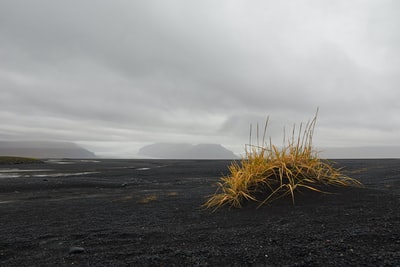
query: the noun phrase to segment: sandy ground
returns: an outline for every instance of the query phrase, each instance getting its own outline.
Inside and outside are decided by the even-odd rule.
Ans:
[[[48,161],[44,164],[0,165],[0,266],[358,266],[400,266],[400,160],[337,160],[338,165],[344,167],[347,174],[364,182],[365,188],[342,188],[332,190],[337,194],[321,194],[306,192],[297,196],[295,207],[289,199],[284,199],[258,209],[251,204],[241,209],[223,208],[214,212],[200,208],[208,196],[217,189],[213,185],[227,170],[228,161],[114,160],[82,161],[78,160]]]

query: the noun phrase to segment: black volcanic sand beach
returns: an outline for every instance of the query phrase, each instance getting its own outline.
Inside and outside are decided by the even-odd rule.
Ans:
[[[361,266],[400,266],[400,160],[380,160],[336,160],[338,166],[345,167],[345,173],[364,182],[365,188],[334,188],[335,194],[319,194],[306,191],[296,196],[296,206],[291,205],[291,199],[283,199],[257,209],[255,205],[250,204],[241,209],[222,208],[214,212],[200,208],[208,196],[216,191],[214,185],[222,174],[227,174],[228,161],[190,160],[81,160],[47,161],[43,164],[0,165],[0,266]]]

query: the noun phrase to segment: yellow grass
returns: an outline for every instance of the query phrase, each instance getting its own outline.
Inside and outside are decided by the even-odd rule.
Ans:
[[[286,141],[284,135],[284,145],[281,149],[271,143],[271,138],[267,144],[265,139],[268,122],[267,118],[264,130],[262,145],[252,145],[251,143],[246,146],[246,157],[242,159],[240,163],[232,162],[229,167],[230,175],[221,178],[217,185],[218,188],[215,194],[210,197],[204,205],[207,208],[218,208],[225,205],[238,208],[242,207],[243,202],[248,201],[258,201],[260,206],[282,197],[289,195],[294,203],[296,190],[305,189],[322,192],[318,187],[322,185],[345,186],[361,186],[360,182],[341,173],[340,169],[334,168],[329,161],[320,159],[317,152],[312,148],[312,139],[317,117],[318,110],[312,120],[306,124],[303,131],[303,124],[300,124],[298,132],[293,125],[292,136]],[[257,128],[257,144],[258,142],[258,130]],[[250,142],[251,140],[251,130],[250,132]]]
[[[145,204],[149,203],[153,201],[156,201],[158,199],[157,195],[152,194],[154,195],[149,195],[144,197],[137,201],[137,203],[141,204]]]

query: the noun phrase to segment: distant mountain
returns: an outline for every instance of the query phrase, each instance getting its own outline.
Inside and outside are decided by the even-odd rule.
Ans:
[[[143,156],[155,158],[172,159],[234,159],[238,158],[233,152],[225,148],[219,144],[201,144],[195,145],[183,143],[154,143],[156,144],[149,145],[142,147],[139,151],[139,156]]]
[[[39,141],[0,141],[0,156],[16,156],[23,157],[46,158],[94,158],[96,157],[94,153],[77,145],[77,144],[69,142],[61,142]]]

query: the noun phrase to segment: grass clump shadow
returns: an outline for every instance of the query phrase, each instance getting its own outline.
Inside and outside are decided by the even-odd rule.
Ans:
[[[246,156],[239,162],[232,162],[229,168],[230,174],[221,178],[217,184],[218,190],[202,205],[207,208],[218,208],[225,205],[232,207],[238,208],[242,207],[243,203],[249,201],[254,201],[259,203],[258,207],[278,199],[289,195],[291,197],[294,205],[295,199],[295,193],[301,189],[305,189],[323,193],[321,186],[361,186],[360,182],[341,173],[341,169],[336,168],[327,160],[320,159],[317,151],[313,148],[312,143],[313,135],[318,113],[318,109],[314,118],[303,127],[301,123],[298,130],[294,124],[291,137],[286,140],[285,133],[284,134],[283,147],[280,148],[272,144],[271,137],[267,143],[265,139],[268,123],[268,117],[266,121],[262,141],[262,145],[251,145],[251,127],[250,130],[250,143],[244,147]],[[259,131],[257,126],[257,143],[259,143]]]

